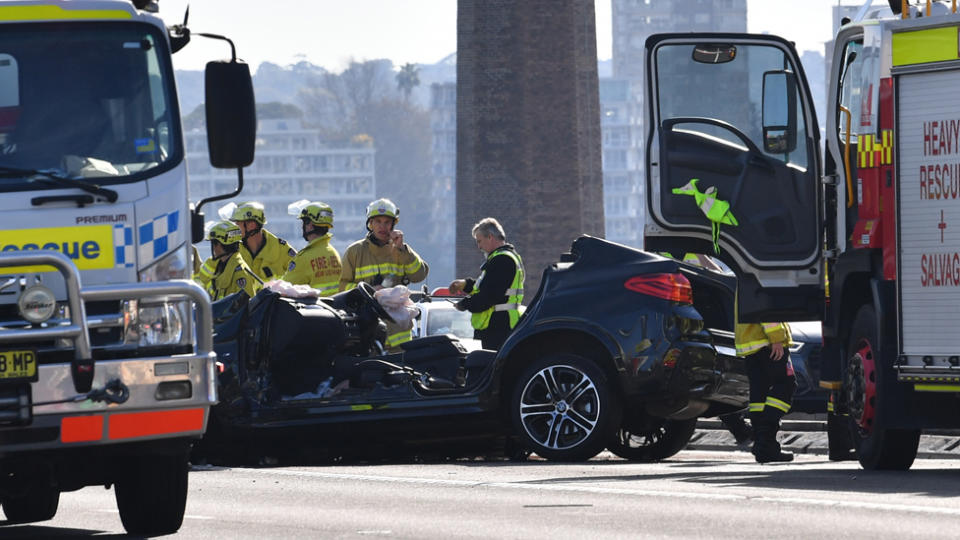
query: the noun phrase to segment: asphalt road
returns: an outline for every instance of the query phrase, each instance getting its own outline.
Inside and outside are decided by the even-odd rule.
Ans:
[[[832,463],[818,455],[800,455],[796,463],[781,465],[758,465],[744,452],[683,451],[668,462],[652,464],[628,463],[605,454],[585,464],[558,464],[535,460],[524,463],[462,461],[450,463],[257,468],[251,469],[200,468],[191,473],[187,515],[177,538],[524,538],[816,538],[957,538],[960,520],[960,460],[920,459],[909,472],[866,472],[852,462]],[[59,514],[51,521],[34,525],[0,525],[0,538],[110,537],[123,534],[112,492],[97,487],[62,495]]]

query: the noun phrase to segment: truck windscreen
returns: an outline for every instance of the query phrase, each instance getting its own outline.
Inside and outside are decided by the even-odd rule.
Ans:
[[[181,140],[173,95],[172,71],[164,37],[152,26],[143,23],[82,23],[9,25],[0,34],[0,168],[30,171],[48,171],[60,176],[106,184],[136,181],[158,173],[172,166],[182,158]],[[23,190],[30,179],[17,174],[2,174],[0,178],[0,191]],[[30,182],[30,189],[46,188],[45,184]]]

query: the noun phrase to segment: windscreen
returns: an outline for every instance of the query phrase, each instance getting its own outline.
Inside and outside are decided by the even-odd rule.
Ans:
[[[172,72],[164,39],[157,29],[147,24],[75,23],[5,26],[0,38],[0,191],[25,189],[30,177],[17,171],[47,171],[58,175],[105,184],[138,180],[157,173],[181,155],[174,111]]]
[[[694,59],[695,46],[689,43],[660,45],[655,54],[658,121],[681,117],[713,118],[730,124],[759,148],[763,150],[762,111],[764,72],[785,70],[795,72],[796,68],[782,49],[768,45],[736,43],[734,53],[716,64]],[[729,130],[705,124],[688,125],[678,124],[675,129],[692,129],[742,147],[744,142]],[[801,144],[796,151],[788,154],[764,152],[769,156],[802,168],[808,165],[807,149]],[[799,133],[806,132],[802,105],[797,107],[795,122]],[[802,103],[798,92],[796,98],[798,103]]]

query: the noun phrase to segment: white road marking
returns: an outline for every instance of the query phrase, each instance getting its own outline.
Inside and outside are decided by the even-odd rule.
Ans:
[[[840,508],[960,516],[960,508],[908,505],[829,499],[763,496],[759,497],[730,494],[702,493],[588,486],[501,482],[489,482],[461,480],[419,478],[310,471],[295,471],[272,469],[241,469],[236,470],[254,474],[320,478],[336,480],[351,480],[371,482],[466,487],[492,488],[552,492],[569,492],[624,495],[687,499],[725,501],[754,501],[781,504],[803,505]]]

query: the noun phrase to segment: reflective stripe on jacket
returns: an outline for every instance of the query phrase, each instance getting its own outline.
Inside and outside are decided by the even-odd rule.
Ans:
[[[345,252],[341,262],[341,273],[338,287],[341,291],[355,287],[361,281],[386,287],[419,282],[427,278],[429,268],[427,264],[407,243],[400,249],[393,248],[389,245],[378,246],[367,237],[350,245]]]

